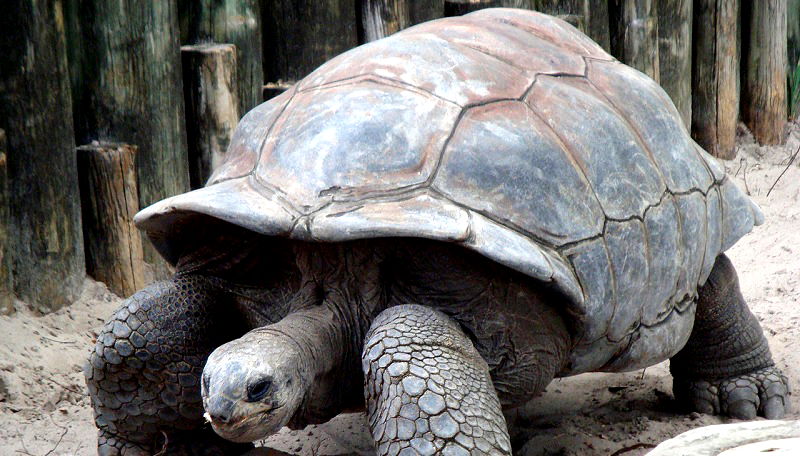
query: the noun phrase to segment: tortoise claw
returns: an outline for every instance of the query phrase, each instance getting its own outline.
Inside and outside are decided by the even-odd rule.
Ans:
[[[740,419],[752,420],[757,416],[762,416],[768,419],[781,419],[790,409],[790,391],[787,377],[776,367],[772,366],[749,373],[718,381],[695,380],[689,381],[677,378],[674,381],[674,392],[677,400],[690,406],[693,410],[702,413],[721,414]]]

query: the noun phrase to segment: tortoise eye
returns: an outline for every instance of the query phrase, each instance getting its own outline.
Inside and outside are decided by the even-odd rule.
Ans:
[[[259,380],[255,382],[248,386],[247,397],[247,402],[257,402],[263,399],[267,395],[271,388],[272,384],[271,379],[267,377]]]

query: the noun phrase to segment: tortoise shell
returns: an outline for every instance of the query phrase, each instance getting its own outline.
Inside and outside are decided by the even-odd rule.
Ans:
[[[723,168],[691,139],[668,95],[649,77],[613,59],[603,49],[565,21],[531,11],[489,8],[465,16],[428,22],[354,49],[327,62],[284,93],[252,110],[240,121],[222,165],[214,173],[206,187],[162,201],[142,211],[136,219],[168,261],[175,262],[174,238],[182,222],[201,213],[266,235],[327,242],[380,237],[421,237],[456,243],[552,286],[568,297],[577,345],[563,376],[592,370],[628,370],[650,365],[671,356],[683,346],[691,330],[698,285],[704,283],[717,256],[764,219],[757,207],[726,177]]]

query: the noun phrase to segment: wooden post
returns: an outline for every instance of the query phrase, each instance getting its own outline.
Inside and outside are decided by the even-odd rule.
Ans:
[[[6,133],[6,159],[9,194],[8,210],[10,223],[8,231],[15,295],[39,312],[48,312],[69,304],[79,296],[85,275],[80,218],[80,202],[77,184],[77,170],[74,148],[72,112],[64,36],[63,4],[56,0],[10,0],[5,3],[0,19],[0,126]]]
[[[390,35],[409,26],[410,22],[409,13],[409,6],[406,0],[361,0],[360,19],[362,35],[361,42],[367,42],[377,40]]]
[[[663,13],[658,16],[658,43],[660,78],[661,85],[670,96],[680,114],[687,129],[691,127],[692,49],[692,28],[693,0],[660,0],[659,7]]]
[[[176,0],[135,2],[119,0],[85,0],[73,3],[69,16],[70,57],[75,105],[76,138],[83,145],[94,140],[135,144],[139,147],[136,160],[140,207],[145,207],[167,197],[189,190],[188,168],[177,14]],[[156,278],[170,275],[166,264],[148,241],[145,245],[145,260],[154,265]]]
[[[487,8],[505,6],[503,0],[444,0],[444,16],[447,17],[458,16],[482,9]]]
[[[658,17],[656,0],[612,0],[609,9],[609,14],[611,25],[611,49],[614,56],[623,62],[643,72],[658,82],[659,78],[658,31]]]
[[[416,24],[440,18],[444,16],[444,0],[411,0],[409,6],[410,25]]]
[[[263,54],[265,81],[270,82],[299,80],[331,58],[358,45],[356,2],[352,0],[261,0],[263,31]]]
[[[140,233],[133,223],[133,217],[139,209],[134,161],[137,147],[123,144],[102,144],[96,143],[77,147],[84,238],[87,272],[95,279],[105,283],[113,292],[122,297],[129,296],[145,285],[142,242]]]
[[[735,154],[735,141],[736,127],[739,111],[739,54],[737,42],[738,29],[737,22],[739,7],[739,0],[696,0],[694,5],[693,34],[692,125],[692,135],[699,144],[713,155],[720,158],[731,159]]]
[[[239,102],[239,118],[261,102],[261,87],[263,83],[261,14],[258,0],[178,0],[182,44],[200,44],[206,42],[231,43],[236,46],[237,56],[237,91]]]
[[[790,89],[787,95],[789,103],[789,117],[795,120],[800,112],[800,79],[800,0],[789,0],[787,7],[788,58],[787,73]]]
[[[587,34],[603,48],[607,52],[611,53],[610,38],[610,33],[609,4],[608,0],[589,0],[588,25]]]
[[[236,46],[229,44],[207,43],[181,47],[183,70],[183,84],[186,113],[190,182],[193,189],[203,187],[213,171],[222,161],[239,118],[238,114]]]
[[[788,49],[788,68],[794,70],[797,66],[800,59],[800,0],[788,0],[787,9],[787,29],[788,41],[787,45]]]
[[[743,5],[743,19],[749,18],[749,34],[743,34],[743,52],[742,61],[745,66],[742,95],[742,117],[759,143],[774,145],[783,143],[783,132],[787,117],[786,79],[787,53],[787,0],[744,0]]]
[[[561,18],[586,34],[589,29],[589,10],[590,6],[588,0],[534,0],[534,9],[547,14]],[[606,24],[606,34],[608,29],[608,24]]]
[[[5,131],[0,128],[0,315],[9,315],[14,312],[13,297],[13,278],[12,278],[9,236],[9,230],[11,221],[9,215],[9,193],[7,169],[7,154],[6,156],[7,145]]]

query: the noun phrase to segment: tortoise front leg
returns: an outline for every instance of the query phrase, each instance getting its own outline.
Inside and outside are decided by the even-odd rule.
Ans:
[[[377,454],[424,455],[438,454],[451,455],[486,454],[511,455],[511,447],[504,416],[485,361],[480,356],[470,340],[453,320],[441,312],[420,305],[401,305],[384,310],[374,321],[367,335],[362,360],[365,377],[365,394],[371,431],[376,444]]]
[[[207,355],[219,345],[242,334],[245,330],[235,317],[235,308],[227,303],[226,297],[208,278],[180,276],[168,282],[155,283],[127,299],[103,328],[85,369],[86,380],[95,414],[95,421],[98,428],[98,455],[200,454],[237,454],[253,447],[225,441],[204,425],[200,391],[200,377]]]
[[[752,419],[759,415],[772,419],[781,418],[790,407],[789,398],[788,380],[774,364],[767,341],[757,320],[749,310],[740,291],[736,271],[726,255],[719,255],[706,284],[700,288],[694,327],[689,340],[684,348],[670,360],[670,368],[673,378],[673,389],[677,400],[703,413],[723,414],[742,419]]]

